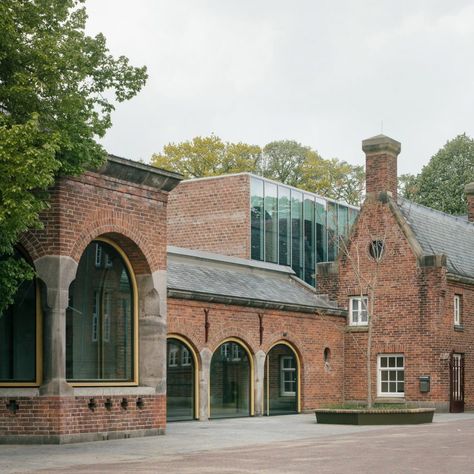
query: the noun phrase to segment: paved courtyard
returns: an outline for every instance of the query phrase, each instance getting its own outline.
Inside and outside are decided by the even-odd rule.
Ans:
[[[57,446],[0,446],[0,473],[44,472],[49,473],[109,473],[113,472],[166,473],[415,473],[472,473],[474,469],[474,412],[456,415],[439,414],[432,425],[371,427],[332,425],[316,425],[314,416],[309,414],[263,418],[230,419],[207,422],[185,422],[169,424],[167,436]]]

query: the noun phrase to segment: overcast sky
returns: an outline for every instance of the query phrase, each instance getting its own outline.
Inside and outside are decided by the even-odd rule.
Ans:
[[[153,152],[159,152],[166,143],[184,141],[198,135],[216,134],[225,141],[241,141],[262,146],[273,140],[292,139],[314,148],[325,158],[336,157],[354,164],[363,162],[361,140],[380,133],[383,120],[383,132],[403,143],[398,172],[417,172],[446,141],[463,132],[474,137],[474,1],[455,0],[160,0],[87,0],[89,34],[104,32],[113,55],[125,54],[136,65],[147,65],[149,74],[148,83],[138,96],[126,103],[118,105],[113,117],[114,124],[103,141],[108,151],[121,156],[148,161]]]

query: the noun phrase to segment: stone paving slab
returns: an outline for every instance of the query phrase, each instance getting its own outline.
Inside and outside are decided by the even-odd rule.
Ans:
[[[395,427],[332,425],[316,425],[314,414],[221,420],[206,422],[183,422],[169,424],[167,436],[56,446],[0,446],[0,473],[50,472],[106,473],[111,472],[224,473],[273,472],[277,473],[310,472],[474,472],[474,412],[456,415],[444,414],[435,415],[435,422],[430,425]]]

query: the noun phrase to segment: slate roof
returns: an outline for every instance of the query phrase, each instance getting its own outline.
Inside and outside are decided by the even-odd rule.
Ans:
[[[303,282],[299,282],[293,277],[294,273],[289,267],[281,267],[277,265],[270,265],[243,259],[231,257],[225,257],[225,261],[220,260],[218,255],[205,252],[189,251],[191,255],[183,255],[184,249],[179,249],[181,254],[177,256],[169,251],[168,266],[168,289],[185,291],[195,293],[280,304],[335,309],[328,301],[316,295],[315,291]],[[199,257],[207,254],[207,258]]]
[[[467,277],[474,277],[474,224],[466,220],[464,216],[457,217],[420,205],[399,197],[398,202],[401,211],[414,233],[425,254],[430,255],[437,255],[444,254],[447,258],[447,268],[449,273]]]

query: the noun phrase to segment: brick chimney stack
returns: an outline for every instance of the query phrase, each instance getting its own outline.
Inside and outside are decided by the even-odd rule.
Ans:
[[[378,194],[382,192],[389,192],[395,200],[397,196],[397,158],[401,150],[401,143],[382,134],[362,141],[362,149],[366,155],[366,194]]]
[[[470,222],[474,222],[474,182],[470,183],[465,186],[465,191],[467,200],[468,212],[468,219]]]

